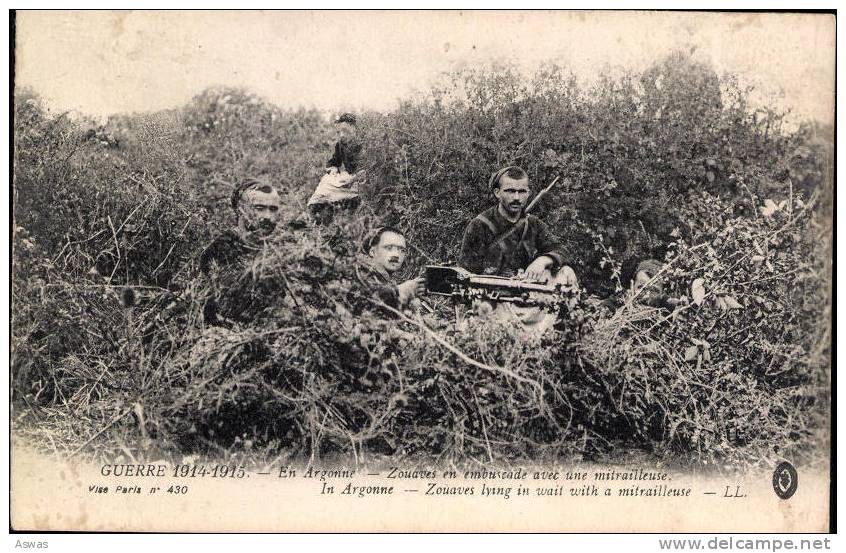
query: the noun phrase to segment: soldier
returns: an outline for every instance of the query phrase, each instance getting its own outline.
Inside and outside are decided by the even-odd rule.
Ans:
[[[396,309],[402,308],[425,291],[425,282],[423,278],[410,279],[396,285],[393,275],[401,269],[406,256],[406,241],[404,235],[396,228],[386,226],[374,229],[365,238],[362,244],[360,260],[356,270],[358,279],[368,292],[380,301]]]
[[[357,134],[357,120],[355,114],[345,113],[334,122],[339,139],[335,144],[333,155],[327,163],[326,172],[306,204],[312,215],[319,223],[326,224],[332,220],[335,210],[354,210],[360,204],[359,185],[366,177],[362,159],[362,144]]]
[[[327,163],[327,169],[339,172],[346,172],[351,175],[355,175],[363,168],[361,159],[362,143],[358,137],[357,124],[357,119],[355,115],[351,113],[345,113],[334,122],[338,130],[339,138],[335,145],[333,155]]]
[[[643,304],[653,307],[672,309],[682,302],[679,298],[671,297],[666,290],[667,285],[665,268],[665,264],[654,259],[645,259],[638,264],[630,286],[633,292],[639,292],[638,301]]]
[[[602,313],[609,316],[618,310],[623,305],[628,297],[638,304],[659,308],[673,309],[683,301],[680,299],[669,296],[666,291],[666,264],[652,258],[639,261],[635,259],[629,260],[623,264],[621,274],[621,284],[628,289],[630,295],[624,295],[622,291],[601,300],[597,299],[589,299],[588,302],[608,309]]]
[[[203,252],[200,259],[200,269],[207,279],[208,293],[203,306],[204,321],[211,326],[230,326],[234,323],[247,323],[285,292],[283,287],[274,288],[261,279],[254,269],[256,258],[267,251],[266,245],[273,235],[279,220],[281,203],[277,191],[265,181],[254,178],[246,178],[236,186],[231,198],[231,205],[237,216],[236,227],[220,234]]]
[[[476,274],[497,275],[550,284],[560,284],[566,288],[578,290],[578,283],[574,271],[565,263],[568,256],[560,240],[554,236],[540,219],[524,212],[531,194],[528,176],[523,169],[515,166],[507,166],[494,173],[489,180],[489,187],[497,200],[497,204],[480,214],[470,222],[464,234],[461,248],[459,265]],[[540,326],[545,327],[552,324],[549,317],[541,316],[536,308],[510,309],[525,325],[532,326],[544,321]]]

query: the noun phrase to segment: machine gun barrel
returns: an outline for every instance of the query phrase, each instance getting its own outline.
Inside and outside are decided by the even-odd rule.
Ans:
[[[562,289],[560,285],[551,285],[498,276],[477,275],[458,267],[427,266],[425,270],[425,281],[427,293],[452,297],[456,301],[471,303],[475,300],[484,300],[501,303],[511,303],[523,306],[544,306],[552,308],[574,297],[574,292]]]

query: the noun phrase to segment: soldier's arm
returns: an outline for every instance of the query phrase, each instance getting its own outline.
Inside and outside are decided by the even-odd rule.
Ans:
[[[365,292],[371,295],[373,299],[395,308],[400,308],[400,293],[399,289],[396,285],[382,282],[372,274],[370,269],[363,267],[356,267],[356,275],[358,280]]]
[[[400,306],[406,306],[415,298],[425,292],[425,279],[422,277],[408,280],[402,283],[397,286],[398,292],[398,298]]]
[[[332,167],[340,168],[342,164],[343,160],[343,154],[342,156],[341,146],[340,142],[336,142],[334,148],[333,155],[327,163],[327,168]]]
[[[226,281],[222,274],[222,267],[223,261],[233,246],[231,240],[228,236],[224,235],[215,239],[201,254],[199,266],[201,286],[199,296],[201,302],[204,324],[215,326],[229,326],[229,321],[225,318],[226,313],[222,313],[219,301],[231,286],[236,283]]]
[[[222,322],[219,318],[217,300],[219,285],[217,277],[217,268],[216,263],[212,262],[203,272],[201,278],[201,287],[199,297],[202,307],[203,320],[206,325],[215,326],[220,326]]]
[[[488,230],[485,226],[474,219],[468,225],[463,236],[459,260],[459,266],[473,273],[480,274],[484,271],[487,247],[488,234]]]
[[[546,224],[537,219],[538,228],[536,245],[538,253],[538,257],[547,257],[552,259],[553,263],[550,269],[552,273],[568,262],[568,253],[560,239],[551,232]]]

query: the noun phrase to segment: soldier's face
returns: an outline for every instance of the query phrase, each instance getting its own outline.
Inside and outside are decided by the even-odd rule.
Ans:
[[[633,289],[638,290],[646,286],[650,282],[651,278],[647,272],[643,271],[638,271],[635,277],[633,284]]]
[[[266,237],[273,233],[279,220],[281,203],[278,193],[272,189],[268,192],[256,189],[246,190],[241,197],[239,208],[239,214],[244,228],[252,235],[260,237]]]
[[[652,276],[645,271],[638,271],[632,282],[632,290],[636,292],[640,290],[640,298],[642,302],[649,304],[660,299],[663,294],[663,285],[660,278],[654,282],[650,283]]]
[[[504,211],[511,216],[519,216],[527,204],[530,194],[529,182],[528,178],[516,180],[510,178],[506,175],[503,175],[500,180],[500,186],[494,190],[494,193]]]
[[[382,234],[378,243],[370,249],[370,255],[376,264],[384,269],[389,273],[397,272],[401,267],[406,256],[406,242],[404,236],[388,231]]]
[[[356,127],[351,124],[346,122],[338,123],[336,125],[339,140],[340,139],[346,139],[350,138],[356,134]]]

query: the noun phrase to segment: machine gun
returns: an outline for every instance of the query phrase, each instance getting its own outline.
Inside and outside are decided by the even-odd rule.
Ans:
[[[471,304],[476,300],[483,300],[498,303],[506,303],[521,307],[538,307],[551,312],[558,311],[562,305],[572,306],[578,297],[578,290],[565,289],[561,284],[546,284],[499,276],[474,274],[460,267],[438,266],[426,266],[424,274],[426,293],[452,297],[455,303]],[[494,240],[492,245],[502,240],[512,233],[525,229],[527,219],[525,217],[555,185],[560,178],[556,177],[552,182],[539,192],[524,210],[523,226],[518,223]]]
[[[452,297],[456,303],[472,304],[474,300],[484,300],[497,303],[508,303],[523,307],[538,307],[550,311],[557,311],[560,306],[578,297],[578,291],[564,289],[560,284],[550,285],[504,277],[473,274],[459,267],[426,266],[424,276],[427,293]]]

